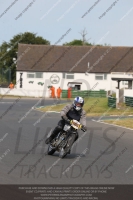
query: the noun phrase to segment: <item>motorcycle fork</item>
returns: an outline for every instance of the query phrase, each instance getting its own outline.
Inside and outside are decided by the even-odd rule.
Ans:
[[[57,139],[59,139],[60,135],[61,137],[62,132],[59,132],[56,138]]]
[[[72,130],[70,130],[67,132],[66,141],[68,139],[71,134],[75,134],[76,133]]]

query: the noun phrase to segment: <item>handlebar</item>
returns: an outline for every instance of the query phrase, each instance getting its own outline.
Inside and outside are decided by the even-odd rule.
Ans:
[[[72,120],[66,119],[65,120],[63,116],[62,115],[62,119],[64,119],[67,124],[70,124],[70,121]],[[85,130],[82,126],[81,129],[84,133],[86,130],[86,128]],[[81,125],[82,125],[82,124],[81,123]]]
[[[84,132],[86,131],[82,126],[81,130]]]

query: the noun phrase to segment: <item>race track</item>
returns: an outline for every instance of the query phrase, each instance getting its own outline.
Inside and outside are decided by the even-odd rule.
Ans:
[[[2,99],[0,103],[0,127],[0,172],[1,176],[0,180],[0,184],[133,184],[133,157],[132,159],[133,151],[133,132],[132,130],[102,123],[97,122],[97,118],[87,118],[88,131],[85,133],[79,131],[79,141],[74,146],[70,154],[64,159],[60,159],[57,152],[52,156],[44,155],[47,150],[47,146],[44,141],[50,131],[52,131],[60,119],[60,113],[50,113],[46,114],[36,110],[33,107],[40,99],[19,99],[16,103],[14,99]],[[36,106],[52,105],[53,101],[48,99],[40,103]]]

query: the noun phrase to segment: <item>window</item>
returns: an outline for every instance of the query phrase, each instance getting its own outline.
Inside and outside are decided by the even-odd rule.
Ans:
[[[63,78],[66,79],[74,79],[74,73],[63,73]]]
[[[74,74],[68,74],[67,72],[66,77],[66,79],[74,79]]]
[[[104,74],[104,80],[107,80],[107,74]]]
[[[103,80],[103,76],[99,75],[95,75],[95,79],[98,80]]]
[[[38,72],[34,73],[27,73],[27,78],[43,78],[43,73],[41,72]]]
[[[35,74],[33,73],[27,73],[27,78],[35,78]]]
[[[35,75],[36,73],[36,78],[43,78],[43,73],[41,72],[36,72]]]
[[[75,85],[75,90],[80,90],[81,89],[81,85]]]
[[[107,80],[107,74],[95,74],[95,80]]]
[[[128,81],[122,81],[122,85],[128,85]]]

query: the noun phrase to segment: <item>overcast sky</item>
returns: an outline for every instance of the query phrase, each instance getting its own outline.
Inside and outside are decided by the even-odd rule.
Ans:
[[[0,44],[4,41],[8,42],[13,36],[17,34],[26,32],[27,31],[37,33],[37,35],[49,40],[52,45],[56,43],[63,35],[65,35],[57,45],[61,45],[66,42],[69,42],[75,39],[81,39],[80,33],[85,27],[87,31],[86,40],[87,38],[89,42],[97,44],[99,43],[102,44],[106,43],[112,46],[133,46],[133,0],[0,0],[0,25],[1,29],[0,36]]]

